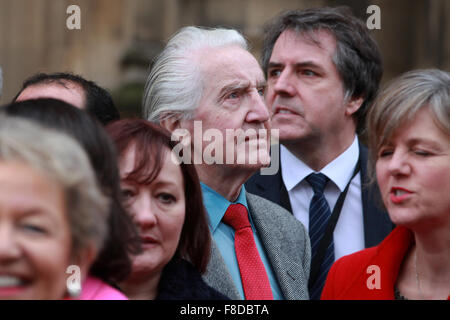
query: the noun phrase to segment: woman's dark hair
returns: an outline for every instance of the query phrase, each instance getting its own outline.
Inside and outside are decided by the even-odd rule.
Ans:
[[[149,184],[156,178],[161,170],[165,156],[167,151],[171,151],[175,146],[175,142],[171,141],[170,134],[160,126],[141,119],[123,119],[110,124],[105,128],[115,143],[119,158],[124,155],[127,148],[133,144],[136,150],[134,170],[128,174],[127,178],[135,181],[141,184]],[[203,205],[202,194],[198,176],[193,164],[186,164],[182,162],[180,166],[183,176],[185,197],[186,201],[185,220],[182,230],[179,244],[175,256],[187,259],[197,267],[200,272],[204,273],[209,260],[211,241],[208,225],[206,212]]]
[[[101,190],[110,200],[109,233],[104,245],[90,269],[90,274],[110,283],[116,283],[126,278],[131,271],[132,265],[130,255],[140,252],[140,239],[133,222],[122,205],[119,173],[117,163],[117,157],[113,143],[100,124],[86,112],[62,101],[54,99],[38,99],[12,103],[2,108],[6,114],[33,120],[45,126],[62,131],[75,138],[85,150],[91,163]]]

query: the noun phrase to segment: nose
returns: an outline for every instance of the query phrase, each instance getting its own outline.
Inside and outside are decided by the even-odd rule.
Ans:
[[[268,109],[265,103],[264,98],[260,93],[255,90],[255,92],[252,92],[251,96],[251,100],[250,102],[251,106],[249,111],[247,114],[246,118],[246,122],[253,123],[263,123],[267,122],[270,118],[269,110]]]
[[[136,224],[142,229],[147,229],[152,227],[156,224],[157,220],[155,213],[155,209],[153,207],[151,196],[149,193],[140,194],[135,200],[131,208],[133,215],[133,219]]]
[[[388,169],[391,175],[395,176],[402,175],[406,175],[410,174],[411,170],[411,168],[408,162],[408,160],[407,153],[402,151],[396,150],[395,150],[391,157],[391,158],[389,162]]]
[[[295,95],[295,88],[292,84],[291,74],[288,68],[283,69],[285,70],[280,71],[278,78],[276,78],[274,83],[273,86],[273,90],[276,94],[284,96],[291,96]]]
[[[20,257],[20,248],[15,237],[14,232],[11,227],[0,224],[0,264],[3,264],[7,262],[13,261],[19,257]]]

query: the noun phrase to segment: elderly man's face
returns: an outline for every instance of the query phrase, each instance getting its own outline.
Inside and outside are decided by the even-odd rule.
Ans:
[[[80,109],[84,109],[86,104],[84,91],[80,86],[71,82],[65,82],[64,86],[58,83],[48,83],[38,84],[32,85],[24,89],[16,99],[18,102],[27,100],[45,98],[51,98],[61,100],[74,106]]]
[[[269,158],[268,151],[268,137],[261,134],[263,130],[267,130],[269,125],[269,113],[264,101],[265,78],[257,61],[250,53],[237,46],[201,50],[200,60],[203,89],[202,97],[192,120],[186,126],[192,135],[194,121],[201,121],[203,133],[210,129],[216,129],[215,132],[221,132],[223,139],[223,163],[248,167],[260,168],[263,163],[267,163]],[[206,149],[211,142],[203,141],[202,146],[194,145],[194,152],[203,154],[203,159],[207,158]],[[249,135],[244,139],[236,138],[232,133],[238,134],[239,128]],[[234,148],[234,154],[229,153]],[[252,137],[251,132],[257,133]]]

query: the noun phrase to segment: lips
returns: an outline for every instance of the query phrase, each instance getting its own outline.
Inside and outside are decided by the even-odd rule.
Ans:
[[[141,239],[141,244],[144,245],[153,245],[158,243],[158,242],[154,237],[150,236],[142,236],[140,237]]]
[[[397,204],[401,204],[408,200],[410,197],[412,193],[413,192],[409,190],[401,187],[392,187],[390,191],[390,199],[392,203]]]
[[[278,106],[276,107],[275,107],[273,115],[299,115],[298,113],[291,108],[283,106]]]

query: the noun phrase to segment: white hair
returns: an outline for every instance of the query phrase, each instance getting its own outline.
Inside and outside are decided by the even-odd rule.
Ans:
[[[207,48],[215,48],[229,46],[238,46],[248,51],[248,44],[244,37],[236,30],[219,28],[211,29],[189,26],[181,29],[171,38],[162,52],[156,59],[146,82],[143,99],[143,117],[150,121],[157,122],[170,117],[189,118],[198,105],[202,96],[203,86],[200,64],[202,59],[195,59],[195,51]]]

